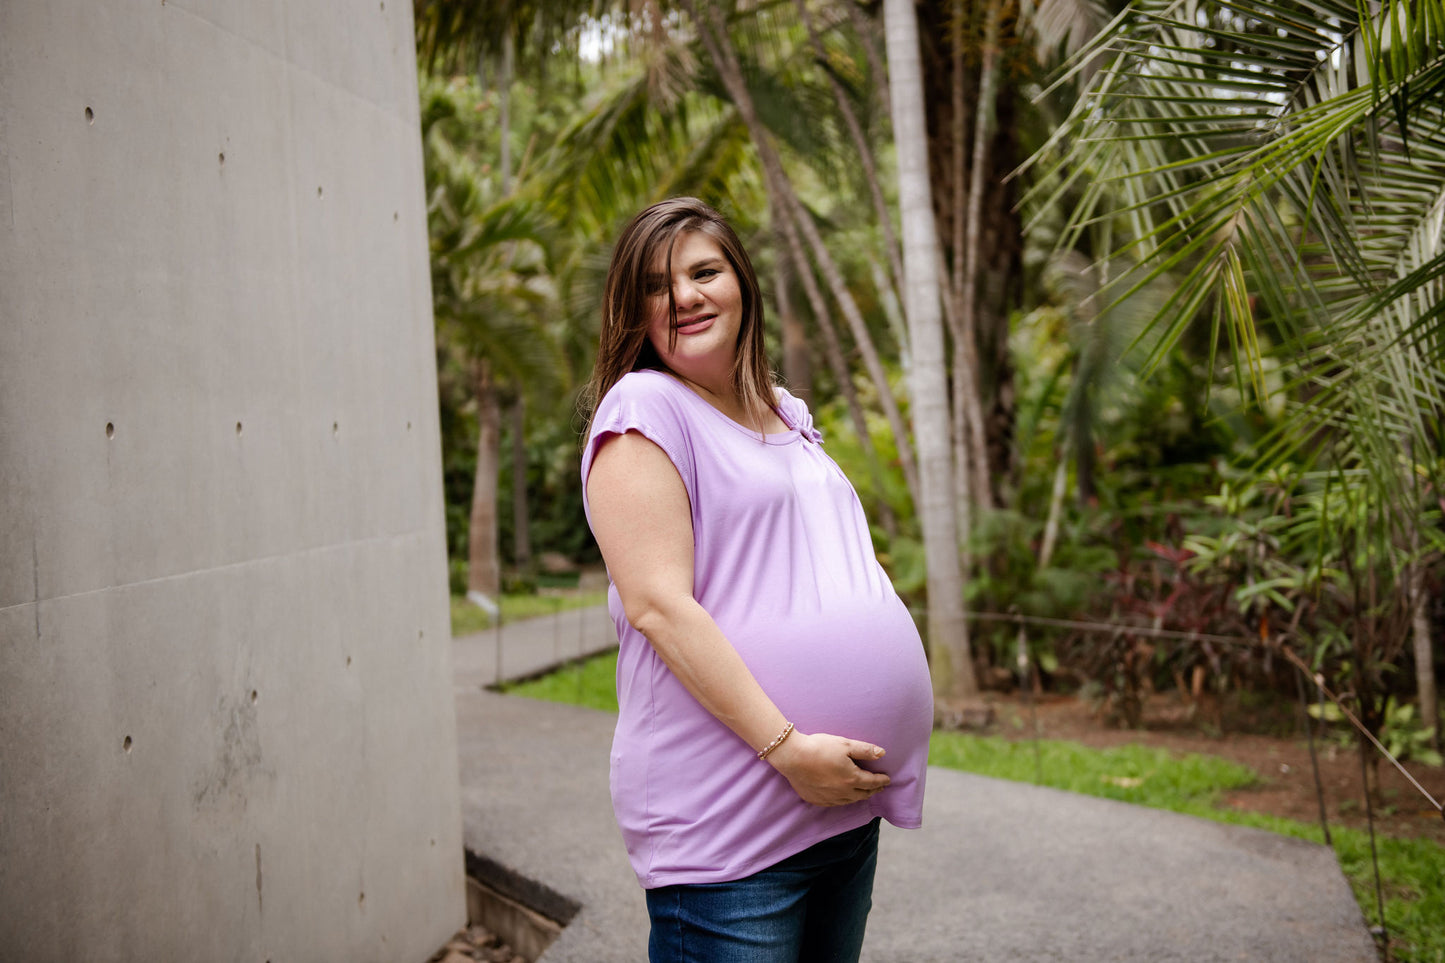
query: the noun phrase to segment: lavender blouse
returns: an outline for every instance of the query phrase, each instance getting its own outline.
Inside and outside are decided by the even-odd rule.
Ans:
[[[901,828],[919,827],[933,699],[924,650],[913,621],[876,559],[864,515],[850,483],[824,450],[806,405],[779,387],[776,401],[789,431],[764,436],[733,421],[669,374],[640,370],[622,378],[598,404],[582,460],[583,483],[601,444],[610,436],[635,430],[659,446],[674,464],[690,499],[695,548],[694,596],[720,627],[779,710],[803,732],[835,734],[884,746],[886,757],[867,767],[890,774],[891,785],[869,798],[843,807],[821,808],[802,801],[781,775],[698,703],[627,620],[614,584],[608,604],[620,639],[617,685],[620,709],[611,756],[611,790],[614,808],[634,869],[643,887],[732,880],[746,876],[879,815]]]

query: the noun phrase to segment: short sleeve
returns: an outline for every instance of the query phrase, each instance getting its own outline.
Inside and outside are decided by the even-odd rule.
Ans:
[[[695,461],[685,409],[678,394],[680,387],[673,384],[667,376],[659,372],[644,370],[629,373],[617,382],[600,401],[594,413],[581,460],[584,511],[590,514],[586,493],[589,472],[597,453],[608,438],[631,431],[637,431],[664,451],[678,472],[692,504],[697,505]]]

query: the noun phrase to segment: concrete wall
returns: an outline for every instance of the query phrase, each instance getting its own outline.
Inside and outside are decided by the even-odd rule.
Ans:
[[[0,0],[0,960],[422,961],[464,922],[465,907],[434,365],[411,3],[397,0]]]

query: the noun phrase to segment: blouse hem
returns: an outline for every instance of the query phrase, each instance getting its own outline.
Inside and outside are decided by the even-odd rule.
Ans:
[[[652,873],[646,876],[638,875],[638,881],[644,889],[656,889],[669,886],[729,882],[744,878],[766,869],[832,837],[860,828],[879,816],[899,829],[921,829],[921,819],[896,818],[884,813],[862,808],[858,814],[863,818],[841,822],[836,826],[831,826],[821,833],[803,836],[803,845],[795,847],[780,847],[779,852],[760,856],[735,867],[716,871]]]

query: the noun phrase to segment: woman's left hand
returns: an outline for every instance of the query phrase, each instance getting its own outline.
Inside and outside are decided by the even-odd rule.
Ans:
[[[860,767],[854,760],[873,761],[883,757],[883,748],[864,742],[830,734],[810,734],[794,731],[791,736],[767,756],[767,761],[785,777],[799,797],[811,804],[828,807],[846,805],[868,798],[889,785],[891,780],[886,774],[873,772]]]

